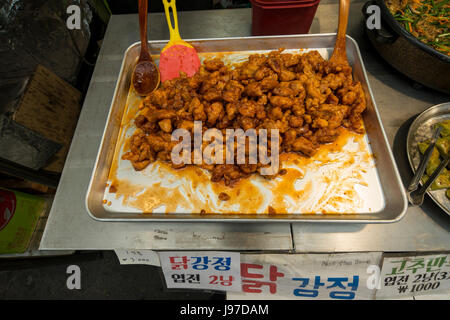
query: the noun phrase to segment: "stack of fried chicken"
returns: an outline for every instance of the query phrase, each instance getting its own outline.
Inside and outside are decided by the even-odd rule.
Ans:
[[[366,109],[365,95],[360,83],[353,80],[351,67],[347,65],[336,65],[322,58],[316,50],[301,54],[284,53],[282,49],[267,54],[253,54],[243,63],[232,65],[226,65],[219,59],[212,59],[204,61],[200,69],[193,77],[189,78],[182,74],[179,78],[163,82],[161,87],[146,97],[140,107],[140,111],[134,122],[137,128],[131,139],[130,150],[121,157],[131,161],[135,170],[142,170],[155,160],[159,160],[171,162],[171,150],[179,142],[171,140],[171,133],[176,129],[182,128],[192,132],[195,121],[202,121],[202,131],[215,127],[225,135],[225,129],[268,129],[279,129],[279,153],[293,152],[308,157],[313,156],[321,144],[331,143],[338,137],[341,127],[360,133],[364,132],[361,113]],[[210,171],[212,181],[223,181],[227,185],[258,172],[264,165],[259,162],[255,164],[208,164],[204,162],[198,165]],[[185,165],[172,165],[177,169]]]

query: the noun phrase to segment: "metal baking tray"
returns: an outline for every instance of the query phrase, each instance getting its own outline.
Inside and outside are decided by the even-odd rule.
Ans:
[[[414,120],[409,129],[407,139],[407,153],[409,162],[412,169],[415,172],[419,166],[421,157],[418,148],[418,143],[431,138],[433,134],[434,125],[440,122],[450,119],[450,103],[444,103],[442,104],[436,105],[429,108],[423,112]],[[445,190],[429,190],[427,193],[436,204],[445,212],[450,216],[450,200],[446,197]]]
[[[140,44],[136,43],[130,46],[125,53],[98,154],[93,170],[86,198],[86,207],[89,214],[93,219],[101,221],[145,221],[238,222],[306,222],[341,223],[390,223],[398,221],[404,216],[407,208],[406,195],[373,98],[357,43],[351,37],[347,36],[347,57],[353,69],[354,79],[361,82],[366,95],[367,103],[367,109],[363,114],[367,137],[374,157],[378,181],[384,202],[382,208],[374,212],[335,214],[320,213],[316,214],[231,214],[179,214],[175,213],[163,214],[144,214],[127,210],[112,211],[105,208],[104,201],[104,196],[118,138],[130,87],[131,74],[139,52]],[[273,36],[212,39],[201,39],[187,40],[201,53],[213,53],[217,54],[229,52],[272,50],[276,50],[281,47],[287,49],[315,49],[320,50],[330,56],[333,50],[336,34],[319,34],[313,35]],[[163,41],[150,41],[150,51],[156,58],[167,42]]]

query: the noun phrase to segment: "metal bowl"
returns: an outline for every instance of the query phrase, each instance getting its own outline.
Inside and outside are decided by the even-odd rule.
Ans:
[[[450,119],[450,102],[436,105],[429,108],[423,112],[414,120],[409,129],[407,137],[407,144],[406,144],[408,159],[411,167],[414,172],[416,171],[419,165],[421,157],[418,147],[418,143],[431,138],[433,134],[433,126],[437,123]],[[446,189],[429,191],[427,193],[437,205],[441,207],[446,213],[450,215],[450,201],[445,195]]]
[[[385,4],[385,0],[371,0],[366,3],[362,9],[367,21],[369,16],[367,13],[367,6],[376,5],[380,8],[381,14],[381,29],[366,30],[367,35],[374,48],[386,62],[387,62],[394,68],[416,82],[428,87],[444,93],[450,93],[450,61],[450,57],[436,50],[432,47],[422,42],[412,35],[402,26],[397,22]]]

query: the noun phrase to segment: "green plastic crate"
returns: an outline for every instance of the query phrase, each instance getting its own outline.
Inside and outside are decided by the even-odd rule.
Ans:
[[[15,191],[0,188],[0,254],[15,253],[22,253],[27,250],[38,220],[40,216],[46,208],[46,200],[40,197],[35,196]]]

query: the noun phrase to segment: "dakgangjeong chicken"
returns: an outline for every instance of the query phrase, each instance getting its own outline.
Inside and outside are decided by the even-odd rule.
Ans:
[[[131,138],[130,149],[122,158],[130,160],[136,170],[141,170],[156,160],[171,162],[171,151],[178,142],[171,139],[171,134],[177,129],[185,129],[192,132],[196,122],[201,121],[203,132],[214,127],[225,135],[227,129],[257,130],[256,131],[278,129],[279,135],[277,147],[280,153],[296,153],[306,157],[312,157],[322,144],[330,143],[336,140],[342,127],[358,133],[364,133],[362,114],[366,107],[365,95],[360,83],[353,80],[351,67],[347,65],[336,65],[323,59],[316,50],[301,54],[284,53],[281,49],[267,54],[252,54],[244,63],[233,65],[226,65],[219,59],[212,59],[204,61],[199,71],[190,79],[183,74],[178,78],[164,82],[159,89],[147,96],[140,106],[140,111],[134,121],[137,129]],[[211,172],[212,181],[223,181],[227,185],[261,171],[267,165],[260,162],[252,163],[248,162],[241,164],[208,164],[204,162],[197,165]],[[269,144],[266,151],[270,155],[274,147]],[[177,168],[183,168],[183,164],[172,165]]]

